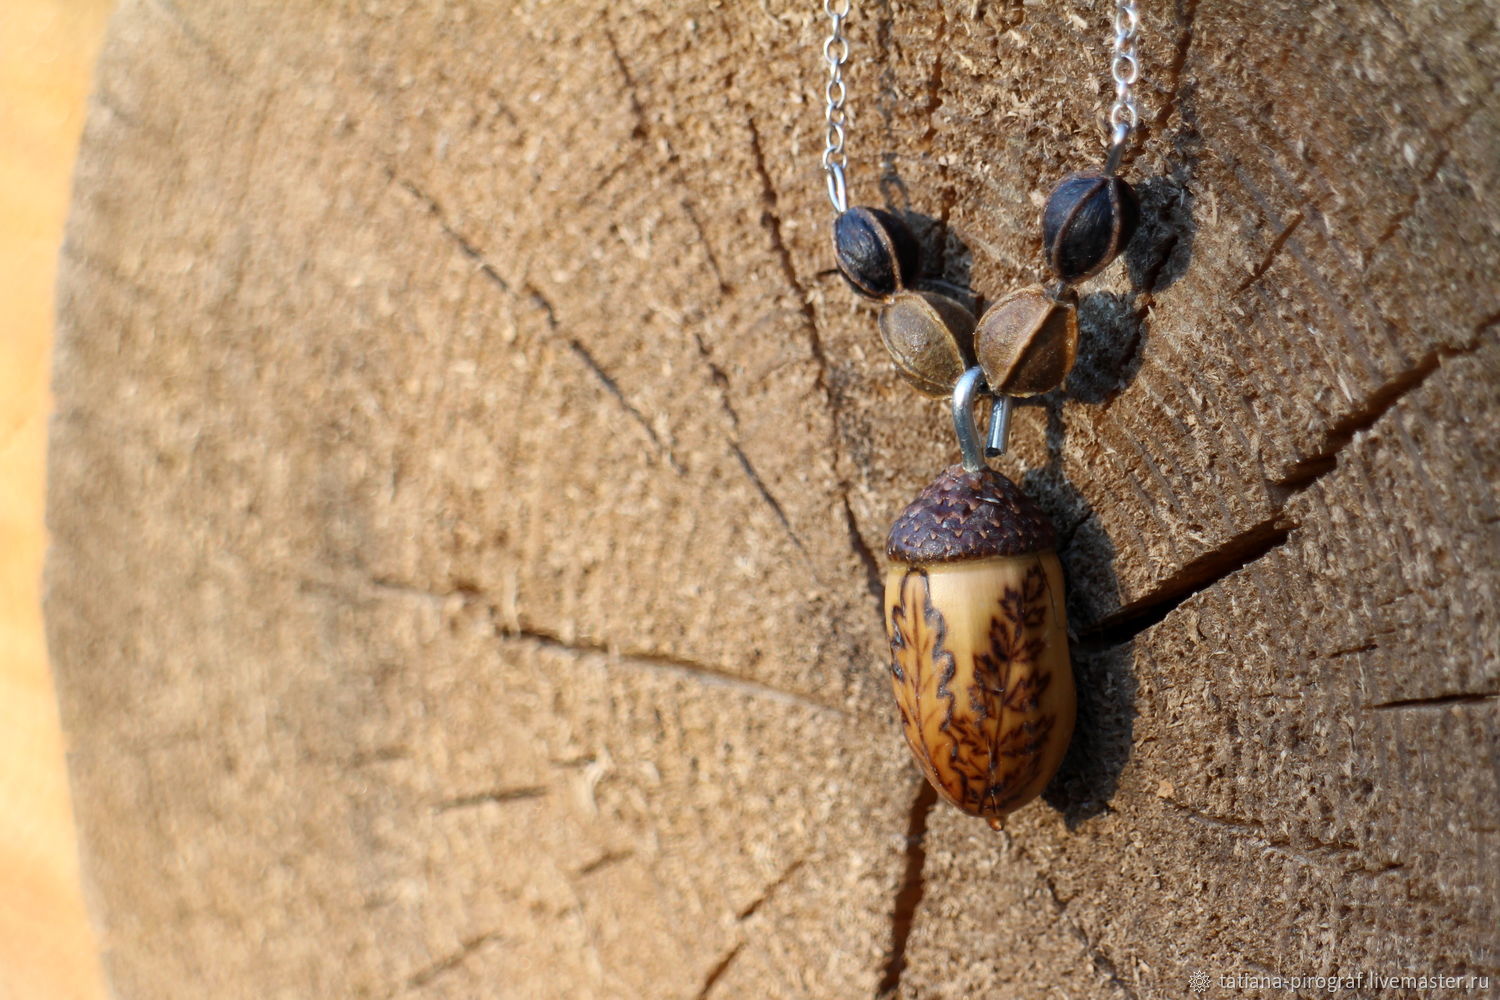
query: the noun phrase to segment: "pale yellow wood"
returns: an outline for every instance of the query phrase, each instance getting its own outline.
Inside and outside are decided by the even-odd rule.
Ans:
[[[107,0],[6,0],[0,7],[0,292],[0,1000],[93,1000],[104,995],[94,938],[84,912],[60,728],[43,638],[39,588],[44,547],[43,482],[55,271],[90,71],[111,5]]]

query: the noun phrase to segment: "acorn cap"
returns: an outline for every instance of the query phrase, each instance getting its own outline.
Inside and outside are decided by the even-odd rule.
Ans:
[[[954,464],[928,485],[894,522],[887,540],[887,556],[896,561],[915,565],[1028,554],[1055,548],[1055,531],[1049,519],[1021,489],[1007,477],[989,468],[971,474],[960,464]]]

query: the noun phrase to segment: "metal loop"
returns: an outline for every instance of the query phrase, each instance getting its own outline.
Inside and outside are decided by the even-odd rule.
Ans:
[[[952,398],[952,416],[965,470],[969,472],[980,472],[985,465],[974,416],[974,408],[979,396],[988,391],[982,368],[976,366],[967,370],[956,382]]]
[[[1127,148],[1127,142],[1130,134],[1131,126],[1123,122],[1112,123],[1112,136],[1104,170],[1106,174],[1113,175],[1118,171]]]
[[[847,38],[835,34],[830,36],[824,41],[823,51],[824,59],[831,67],[840,65],[847,60],[849,53],[849,43]]]
[[[982,368],[977,366],[967,370],[956,382],[953,393],[951,410],[964,468],[969,472],[978,472],[986,468],[985,458],[1003,455],[1007,448],[1012,399],[1006,395],[993,395],[986,383]],[[974,413],[979,397],[989,395],[993,401],[985,444],[981,446]]]
[[[826,167],[827,188],[830,200],[835,210],[841,214],[847,210],[848,206],[846,181],[843,165],[837,162],[827,162]]]

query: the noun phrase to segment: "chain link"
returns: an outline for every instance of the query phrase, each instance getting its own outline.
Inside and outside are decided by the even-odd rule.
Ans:
[[[843,32],[851,7],[851,0],[824,0],[824,10],[830,20],[830,33],[824,43],[822,51],[828,74],[825,90],[826,112],[825,145],[821,160],[826,176],[829,198],[836,212],[842,213],[848,206],[847,196],[845,140],[848,117],[845,108],[847,93],[842,72],[849,55],[849,43]]]
[[[845,145],[848,120],[846,109],[847,90],[843,77],[843,68],[850,54],[850,46],[843,29],[851,11],[852,0],[824,0],[823,7],[831,25],[822,48],[822,57],[827,70],[825,89],[825,144],[821,159],[830,200],[835,210],[841,213],[848,208]],[[1116,0],[1113,28],[1111,75],[1115,85],[1115,99],[1109,112],[1110,138],[1106,170],[1117,171],[1131,135],[1140,125],[1140,112],[1134,97],[1134,87],[1140,77],[1140,64],[1135,50],[1141,23],[1135,0]]]
[[[1109,114],[1111,130],[1108,169],[1112,172],[1117,168],[1131,133],[1139,126],[1140,114],[1132,90],[1139,79],[1140,67],[1135,48],[1140,26],[1139,16],[1134,0],[1117,0],[1113,24],[1113,53],[1111,61],[1111,75],[1115,84],[1115,99]]]

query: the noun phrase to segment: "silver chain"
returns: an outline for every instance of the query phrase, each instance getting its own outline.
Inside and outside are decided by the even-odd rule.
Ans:
[[[851,0],[824,0],[824,9],[830,20],[830,33],[823,45],[823,58],[829,72],[825,89],[826,113],[825,146],[821,161],[826,176],[829,198],[836,212],[843,213],[848,206],[845,170],[847,159],[844,149],[847,117],[845,106],[847,94],[842,72],[849,55],[849,43],[843,32],[844,24],[850,13]]]
[[[1133,95],[1133,87],[1139,78],[1140,68],[1135,48],[1140,26],[1138,11],[1133,0],[1117,0],[1113,25],[1113,54],[1111,62],[1111,73],[1115,86],[1115,100],[1108,115],[1111,131],[1107,167],[1108,172],[1113,173],[1118,167],[1130,135],[1139,125],[1139,111]]]
[[[848,118],[845,106],[847,92],[843,77],[843,68],[849,57],[849,43],[843,32],[851,10],[851,0],[824,0],[824,10],[830,20],[830,32],[823,44],[822,52],[828,75],[825,88],[826,108],[825,144],[821,162],[826,178],[829,197],[835,211],[842,213],[848,206],[847,195],[845,139]],[[1133,89],[1139,79],[1140,65],[1136,53],[1140,24],[1135,0],[1116,0],[1113,24],[1113,53],[1111,61],[1111,75],[1115,85],[1115,98],[1109,114],[1110,136],[1106,170],[1112,173],[1118,169],[1131,135],[1139,126],[1140,116]]]

